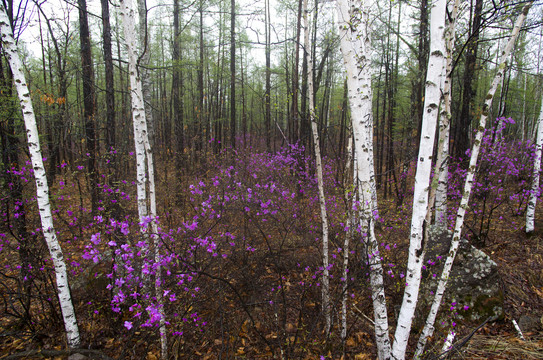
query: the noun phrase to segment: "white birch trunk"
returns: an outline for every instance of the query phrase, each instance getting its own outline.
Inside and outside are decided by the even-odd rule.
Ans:
[[[150,37],[148,33],[147,18],[147,11],[146,0],[137,0],[139,23],[139,37],[141,54],[139,59],[138,68],[142,85],[142,89],[148,132],[149,143],[153,146],[154,136],[155,138],[154,124],[151,106],[151,81],[147,67],[150,62]]]
[[[502,54],[502,58],[496,75],[485,99],[482,113],[479,122],[478,130],[472,148],[470,160],[462,197],[457,213],[455,227],[448,256],[445,262],[428,318],[419,339],[415,355],[416,358],[422,355],[427,338],[433,335],[435,321],[447,283],[450,273],[460,242],[461,233],[466,212],[472,188],[481,142],[494,95],[507,67],[507,59],[512,50],[521,27],[532,4],[532,2],[525,5],[514,26],[511,37]]]
[[[391,352],[382,266],[377,242],[374,231],[375,211],[375,181],[373,167],[372,131],[373,127],[372,106],[371,71],[371,27],[369,23],[369,12],[372,8],[371,3],[363,1],[339,0],[337,2],[341,49],[347,74],[348,94],[351,111],[352,126],[354,138],[356,165],[355,163],[359,202],[359,218],[362,235],[366,237],[366,242],[370,272],[370,282],[374,314],[376,341],[379,359],[389,359]]]
[[[456,21],[460,0],[455,0],[449,13],[451,14],[445,36],[446,38],[446,65],[444,82],[443,87],[443,109],[441,109],[439,131],[438,156],[436,161],[437,173],[437,187],[435,197],[435,220],[436,224],[441,231],[446,231],[448,225],[447,212],[447,201],[449,150],[450,122],[451,116],[451,98],[452,62],[454,46]]]
[[[347,306],[348,292],[347,294],[349,273],[348,267],[349,263],[349,253],[350,241],[353,235],[353,230],[352,228],[355,221],[353,217],[354,213],[352,208],[354,196],[354,191],[350,198],[347,191],[348,185],[350,180],[355,181],[354,175],[351,170],[352,156],[352,134],[349,134],[349,140],[348,140],[346,165],[344,173],[344,200],[347,205],[346,216],[346,224],[347,230],[345,237],[343,248],[343,274],[342,297],[341,322],[341,339],[345,341],[347,334]],[[355,191],[354,186],[353,189]]]
[[[133,121],[137,171],[137,195],[138,213],[141,223],[144,223],[146,218],[150,218],[151,237],[154,241],[154,261],[160,264],[159,239],[157,235],[156,212],[156,200],[155,189],[153,155],[149,138],[141,79],[138,72],[136,59],[135,16],[132,0],[120,0],[122,19],[128,55]],[[161,268],[159,264],[156,269],[155,288],[157,300],[161,317],[160,322],[161,355],[163,359],[167,359],[167,341],[161,282]],[[147,231],[142,227],[142,235],[147,238]],[[147,196],[147,180],[149,184],[149,200]],[[148,172],[148,179],[146,175],[146,164]]]
[[[404,294],[395,334],[395,339],[392,351],[394,359],[404,359],[418,298],[423,260],[423,226],[428,209],[428,198],[432,165],[432,154],[434,146],[437,119],[442,90],[441,86],[446,52],[444,35],[446,7],[446,0],[439,0],[432,3],[430,19],[430,55],[426,80],[426,87],[422,125],[422,129],[415,180],[413,207],[410,242]]]
[[[540,185],[541,158],[542,154],[543,140],[543,96],[542,98],[541,109],[537,125],[538,129],[537,131],[536,148],[534,163],[532,185],[529,202],[528,202],[526,218],[526,233],[532,233],[535,229],[534,223],[535,211],[537,201],[537,197],[539,193]]]
[[[327,217],[326,202],[324,191],[322,163],[318,130],[314,108],[313,67],[308,65],[308,86],[309,108],[315,155],[319,198],[322,226],[323,267],[322,286],[322,305],[325,321],[325,333],[328,334],[331,328],[330,309],[329,271],[328,221]],[[307,4],[308,0],[303,0],[303,7],[304,29],[304,44],[306,51],[306,62],[311,65],[311,47],[309,41],[309,28]]]
[[[36,183],[37,200],[43,233],[52,259],[55,273],[59,301],[67,338],[67,343],[70,348],[77,348],[80,344],[80,336],[70,291],[67,272],[62,250],[55,232],[49,199],[49,190],[41,152],[38,132],[35,115],[25,77],[22,63],[17,52],[17,48],[5,6],[0,2],[0,31],[2,39],[2,44],[12,72],[21,108],[26,129],[27,141]]]

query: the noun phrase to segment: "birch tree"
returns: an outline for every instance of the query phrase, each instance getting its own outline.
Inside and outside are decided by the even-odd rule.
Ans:
[[[154,172],[153,159],[147,124],[142,83],[136,62],[135,13],[132,0],[120,0],[125,39],[127,47],[132,107],[132,112],[137,173],[136,179],[137,187],[137,197],[138,215],[142,224],[149,222],[151,229],[151,237],[154,241],[154,260],[157,265],[155,279],[155,289],[160,315],[160,325],[161,355],[163,359],[167,359],[167,342],[161,283],[161,272],[159,246],[159,239],[157,235],[156,210],[156,202]],[[146,227],[142,226],[142,232],[146,232]],[[147,199],[147,184],[149,197]],[[143,233],[144,237],[147,238],[147,234]]]
[[[524,6],[514,26],[510,39],[502,53],[501,59],[497,73],[486,96],[479,122],[475,140],[472,147],[470,160],[463,191],[463,195],[457,213],[455,226],[449,252],[443,269],[429,314],[417,345],[416,356],[422,355],[427,338],[433,335],[435,321],[445,290],[450,273],[460,242],[461,233],[466,212],[473,184],[480,147],[486,123],[496,90],[503,77],[508,65],[508,59],[518,36],[521,27],[533,2],[530,2]]]
[[[540,187],[539,185],[540,181],[541,161],[542,152],[543,144],[543,95],[542,98],[541,109],[540,113],[537,126],[538,128],[537,133],[536,146],[536,150],[534,162],[533,174],[531,191],[527,209],[526,222],[526,233],[530,234],[535,230],[534,223],[535,210]]]
[[[49,189],[42,157],[38,132],[35,115],[30,97],[30,92],[27,85],[24,73],[23,65],[19,57],[10,22],[4,4],[0,2],[0,32],[2,39],[2,45],[11,69],[21,108],[26,129],[27,141],[36,183],[37,200],[43,233],[53,262],[56,280],[58,297],[66,333],[68,346],[76,349],[80,344],[80,336],[76,316],[71,297],[66,266],[61,248],[56,235],[49,199]]]
[[[432,188],[436,195],[430,197],[430,205],[429,214],[435,205],[435,224],[444,232],[447,228],[447,192],[449,147],[451,110],[451,92],[452,70],[452,63],[454,47],[456,21],[460,0],[455,0],[452,4],[452,9],[448,9],[450,14],[449,21],[445,35],[446,39],[446,54],[445,77],[443,83],[442,108],[440,114],[438,152],[436,163],[435,177],[437,184],[433,184]]]
[[[319,198],[322,226],[323,265],[322,286],[322,304],[325,321],[325,333],[329,334],[331,325],[330,312],[329,266],[328,223],[326,205],[326,201],[324,193],[324,189],[322,165],[319,136],[317,123],[315,117],[315,112],[313,78],[313,67],[309,66],[308,72],[309,106],[310,119],[311,123],[315,155]],[[311,59],[312,55],[309,40],[309,26],[307,4],[309,0],[304,0],[303,5],[304,33],[304,43],[307,64],[311,64]]]
[[[441,96],[443,71],[445,67],[445,43],[444,39],[446,0],[438,0],[432,4],[430,19],[430,55],[426,78],[426,85],[421,135],[415,180],[413,207],[407,268],[405,289],[395,334],[395,339],[392,352],[395,359],[404,359],[418,298],[423,260],[423,243],[425,219],[428,209],[428,198],[436,127]]]
[[[348,284],[349,248],[351,239],[353,236],[353,225],[356,221],[353,215],[355,214],[352,208],[354,196],[354,194],[350,194],[347,190],[349,181],[354,181],[352,165],[353,160],[352,157],[352,135],[350,131],[348,140],[346,165],[344,171],[344,200],[347,207],[346,214],[346,222],[347,234],[346,232],[343,248],[343,273],[342,296],[341,319],[341,339],[345,341],[347,334],[347,305],[348,293],[347,295]]]
[[[150,37],[148,33],[147,18],[147,7],[146,0],[137,0],[137,5],[139,21],[139,35],[140,55],[137,62],[140,79],[142,86],[143,99],[145,107],[145,113],[148,133],[147,136],[151,145],[154,145],[155,130],[154,121],[151,108],[151,92],[152,86],[149,71],[147,68],[150,62],[150,58],[151,54],[150,49]],[[136,29],[134,25],[134,30]]]
[[[372,106],[371,71],[371,56],[372,52],[370,38],[372,29],[369,20],[372,7],[371,1],[338,0],[337,4],[339,28],[344,65],[347,75],[348,97],[351,110],[351,116],[354,139],[356,164],[355,164],[359,201],[358,209],[361,234],[366,237],[366,245],[370,270],[370,279],[374,316],[376,341],[379,359],[389,359],[391,351],[385,293],[383,279],[383,271],[374,230],[375,221],[374,212],[374,202],[375,180],[372,169],[373,165],[372,134],[373,123]]]

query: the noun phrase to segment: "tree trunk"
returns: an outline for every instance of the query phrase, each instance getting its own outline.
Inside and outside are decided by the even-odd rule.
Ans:
[[[317,123],[315,117],[315,109],[313,89],[313,69],[309,66],[307,80],[309,103],[309,112],[310,116],[316,165],[318,188],[318,192],[320,207],[322,226],[323,268],[322,283],[322,305],[325,322],[325,334],[329,334],[331,327],[330,305],[329,264],[328,224],[326,205],[326,201],[324,193],[324,187],[322,163],[320,148],[320,144]],[[308,0],[303,0],[304,28],[304,46],[307,50],[305,53],[307,64],[311,64],[311,57],[309,39],[309,27],[307,5]]]
[[[236,17],[235,6],[235,0],[231,0],[231,6],[230,13],[231,17],[230,32],[230,98],[230,139],[232,150],[236,148],[236,80],[236,55],[235,51],[236,47],[235,32],[235,21]]]
[[[202,131],[202,123],[205,121],[204,112],[204,56],[203,17],[203,11],[204,1],[200,0],[199,9],[199,58],[200,62],[197,69],[197,81],[198,95],[197,116],[198,122],[197,126],[200,130],[198,136],[201,138],[195,139],[196,143],[195,150],[201,150],[202,146],[202,142],[206,141],[208,134],[208,129],[202,138],[203,131]]]
[[[430,211],[435,206],[435,223],[441,231],[446,231],[448,223],[447,214],[447,200],[449,153],[450,125],[451,113],[452,61],[454,49],[454,45],[456,21],[459,5],[459,0],[455,0],[451,10],[449,10],[450,15],[446,35],[446,62],[445,77],[443,85],[443,100],[440,116],[438,150],[436,165],[435,178],[438,182],[432,186],[431,191],[435,191],[435,198],[430,194]]]
[[[459,117],[456,122],[454,144],[454,156],[459,157],[466,157],[466,152],[470,148],[471,131],[471,124],[473,112],[472,108],[474,99],[476,94],[476,88],[473,83],[473,79],[476,79],[476,72],[478,48],[482,16],[483,0],[476,0],[475,6],[471,23],[468,43],[466,47],[466,56],[463,80],[463,92],[461,112]]]
[[[271,23],[269,0],[265,0],[265,35],[266,39],[265,52],[266,62],[265,85],[265,129],[266,143],[267,151],[271,151],[271,98],[270,100],[271,92],[271,26],[270,21]]]
[[[94,76],[91,47],[90,35],[87,14],[86,0],[78,0],[80,35],[80,49],[82,69],[82,76],[85,129],[86,145],[88,173],[90,178],[89,188],[91,195],[92,212],[95,212],[98,201],[98,193],[97,189],[98,175],[98,170],[96,164],[97,148],[97,144],[95,126],[95,112],[96,100],[94,84]]]
[[[421,135],[421,130],[423,114],[423,109],[425,93],[424,79],[426,75],[428,62],[429,49],[428,26],[428,0],[421,0],[420,5],[420,18],[417,59],[418,67],[418,75],[415,81],[413,92],[414,92],[413,107],[417,129],[417,137],[415,140],[415,147],[412,154],[417,153]]]
[[[538,196],[540,195],[540,180],[541,162],[543,143],[543,97],[542,95],[541,109],[537,125],[538,131],[537,129],[536,149],[533,172],[532,186],[529,200],[527,208],[526,223],[526,233],[531,234],[535,229],[534,223],[535,211]]]
[[[136,60],[135,17],[135,11],[131,0],[120,0],[124,32],[128,55],[133,122],[137,172],[137,180],[136,178],[138,212],[141,223],[149,223],[146,218],[150,218],[151,237],[154,241],[154,260],[156,265],[155,276],[155,293],[158,309],[160,315],[159,328],[161,343],[161,359],[167,359],[167,342],[164,311],[160,259],[160,241],[157,235],[156,197],[155,190],[153,155],[148,133],[142,83],[138,72]],[[144,238],[148,237],[146,228],[142,226],[142,234]],[[147,182],[149,187],[147,196]]]
[[[522,25],[533,2],[530,2],[524,6],[514,26],[511,36],[507,45],[503,51],[501,60],[498,71],[486,96],[478,126],[478,130],[472,147],[470,160],[465,182],[461,201],[457,211],[455,227],[449,251],[438,285],[430,311],[418,343],[416,353],[418,357],[422,354],[427,338],[433,334],[435,320],[443,297],[450,273],[459,245],[464,219],[473,185],[476,168],[481,142],[489,113],[496,90],[502,79],[507,68],[507,59],[513,48],[519,33]]]
[[[432,159],[439,107],[441,96],[446,52],[444,35],[446,8],[446,0],[438,0],[432,4],[430,19],[430,55],[427,72],[422,128],[415,179],[412,220],[409,251],[404,294],[394,338],[393,357],[398,360],[404,359],[417,303],[423,262],[424,228],[430,224],[424,224],[428,208],[428,197],[432,164]]]
[[[139,40],[141,53],[138,60],[138,70],[142,84],[143,98],[144,96],[145,113],[147,125],[148,136],[151,147],[154,147],[156,134],[155,133],[155,122],[153,116],[151,104],[151,92],[152,84],[150,76],[150,72],[147,68],[150,63],[150,38],[148,33],[147,18],[147,11],[146,0],[137,0],[139,20]]]
[[[182,160],[185,146],[184,141],[184,114],[182,94],[183,90],[183,84],[181,68],[180,30],[179,19],[180,15],[179,4],[179,0],[174,0],[174,13],[173,24],[174,28],[173,49],[173,75],[172,82],[173,114],[174,128],[176,140],[176,160],[178,171],[178,175],[180,175],[179,171],[182,169]]]
[[[290,115],[290,125],[289,129],[290,137],[290,143],[295,144],[299,139],[299,120],[298,97],[299,77],[299,73],[298,69],[299,61],[300,36],[301,32],[302,5],[302,0],[299,0],[298,6],[298,10],[296,32],[296,39],[294,47],[294,53],[295,57],[293,66],[292,81],[292,99]]]
[[[49,199],[49,190],[41,152],[36,120],[29,92],[23,70],[23,66],[18,54],[9,19],[4,5],[0,2],[0,31],[2,39],[2,44],[11,69],[19,100],[26,129],[27,141],[36,182],[37,202],[44,236],[53,262],[56,278],[58,296],[66,332],[68,347],[77,348],[80,344],[80,336],[70,292],[67,270],[62,251],[55,232]]]
[[[111,157],[115,154],[111,151],[116,147],[115,138],[115,103],[114,80],[114,71],[112,53],[112,46],[111,29],[109,15],[109,0],[101,0],[103,32],[103,45],[105,70],[106,112],[106,152],[111,152]]]
[[[361,234],[366,234],[366,244],[370,269],[370,283],[374,312],[375,332],[379,360],[389,359],[391,351],[389,336],[388,319],[384,289],[383,271],[374,229],[375,218],[374,207],[375,180],[373,168],[373,140],[370,135],[373,128],[371,76],[371,29],[369,19],[369,12],[372,8],[372,3],[338,0],[338,8],[341,49],[347,74],[348,90],[355,146],[355,162],[359,201],[361,205],[359,211],[359,223]]]

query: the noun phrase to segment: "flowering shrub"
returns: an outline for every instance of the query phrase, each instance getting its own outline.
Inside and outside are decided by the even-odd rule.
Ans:
[[[524,214],[530,191],[531,183],[530,179],[533,167],[533,161],[535,154],[535,146],[530,141],[524,142],[518,140],[510,141],[503,141],[502,134],[507,125],[514,124],[514,120],[510,118],[500,118],[496,120],[495,127],[484,131],[472,194],[469,205],[470,215],[465,223],[465,233],[471,235],[476,244],[483,246],[493,227],[493,221],[502,220],[504,210],[514,216],[519,216]],[[448,198],[457,204],[460,200],[466,173],[463,159],[459,159],[450,165]],[[457,207],[452,206],[449,212],[449,224],[453,226]],[[524,222],[520,218],[517,223],[512,224],[514,229],[518,229]],[[466,158],[469,159],[470,149],[466,153]]]

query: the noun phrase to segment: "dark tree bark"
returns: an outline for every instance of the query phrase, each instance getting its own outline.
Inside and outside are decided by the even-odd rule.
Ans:
[[[296,39],[294,47],[294,53],[295,57],[293,66],[292,79],[292,97],[290,117],[290,132],[289,130],[290,138],[290,142],[294,144],[298,141],[300,137],[299,130],[299,122],[298,97],[299,77],[299,73],[298,69],[299,61],[300,36],[301,32],[301,25],[303,1],[299,0],[297,20],[296,33]]]
[[[145,113],[147,124],[147,128],[149,139],[150,147],[154,148],[156,139],[155,128],[156,126],[153,114],[151,97],[152,83],[148,66],[150,63],[150,58],[151,54],[150,49],[150,40],[147,21],[147,5],[146,0],[137,0],[139,23],[139,39],[141,46],[142,52],[139,57],[138,62],[138,69],[141,80],[145,107]]]
[[[415,115],[415,123],[417,127],[417,137],[415,140],[414,154],[418,153],[418,149],[421,131],[423,111],[423,107],[425,90],[425,82],[429,52],[429,36],[428,25],[429,21],[428,14],[428,0],[421,0],[420,5],[420,21],[418,39],[418,50],[417,54],[418,70],[418,75],[415,79],[413,89],[413,96],[412,100],[413,104],[413,112]]]
[[[106,101],[106,151],[108,152],[114,149],[116,145],[115,142],[115,103],[114,80],[114,72],[112,52],[112,45],[111,30],[109,14],[109,0],[101,0],[102,19],[103,29],[102,35],[103,39],[103,50],[105,71]],[[115,154],[111,151],[112,162]]]
[[[236,147],[236,81],[236,58],[235,21],[236,17],[235,6],[235,0],[231,0],[231,7],[230,42],[230,109],[230,139],[232,148],[235,149]]]
[[[98,178],[96,163],[97,149],[97,143],[95,127],[95,109],[96,103],[95,98],[94,75],[89,27],[88,22],[86,0],[78,0],[80,31],[80,49],[83,93],[84,115],[84,120],[86,143],[88,175],[89,173],[89,188],[91,195],[92,212],[94,213],[98,202],[97,184]]]
[[[243,52],[240,48],[240,58],[241,86],[241,99],[242,107],[241,124],[241,128],[243,143],[245,147],[247,146],[246,142],[247,128],[247,112],[246,103],[245,84],[245,80],[243,60]]]
[[[174,28],[173,51],[173,74],[172,83],[173,117],[176,140],[176,157],[178,170],[182,169],[182,159],[185,145],[184,144],[184,119],[182,95],[183,89],[183,84],[181,68],[180,34],[179,15],[179,0],[174,0],[174,15],[173,24]]]
[[[265,52],[266,62],[265,85],[265,128],[266,146],[268,151],[271,151],[271,103],[270,99],[271,93],[271,50],[270,17],[269,0],[265,0],[265,35],[266,39]]]
[[[461,112],[459,117],[456,122],[454,141],[454,149],[453,153],[455,157],[465,157],[465,153],[470,147],[471,143],[470,128],[473,111],[473,101],[476,94],[476,87],[473,80],[476,79],[478,46],[480,34],[481,22],[481,16],[483,5],[483,0],[476,0],[474,9],[472,0],[471,5],[472,13],[468,43],[466,47],[465,58],[465,63],[463,79],[463,92]]]
[[[202,130],[205,119],[204,114],[204,55],[203,18],[203,8],[204,4],[203,0],[200,0],[199,9],[199,55],[200,63],[197,70],[198,103],[198,110],[197,108],[199,122],[198,127],[200,130],[196,140],[196,149],[201,151],[202,145],[208,135],[209,131],[206,124],[206,134],[204,135]]]
[[[303,57],[302,62],[302,76],[300,94],[300,109],[299,116],[300,120],[299,137],[300,144],[304,146],[306,152],[312,153],[313,149],[310,145],[312,140],[311,137],[309,121],[308,96],[308,67],[307,52],[304,46],[302,48]]]

